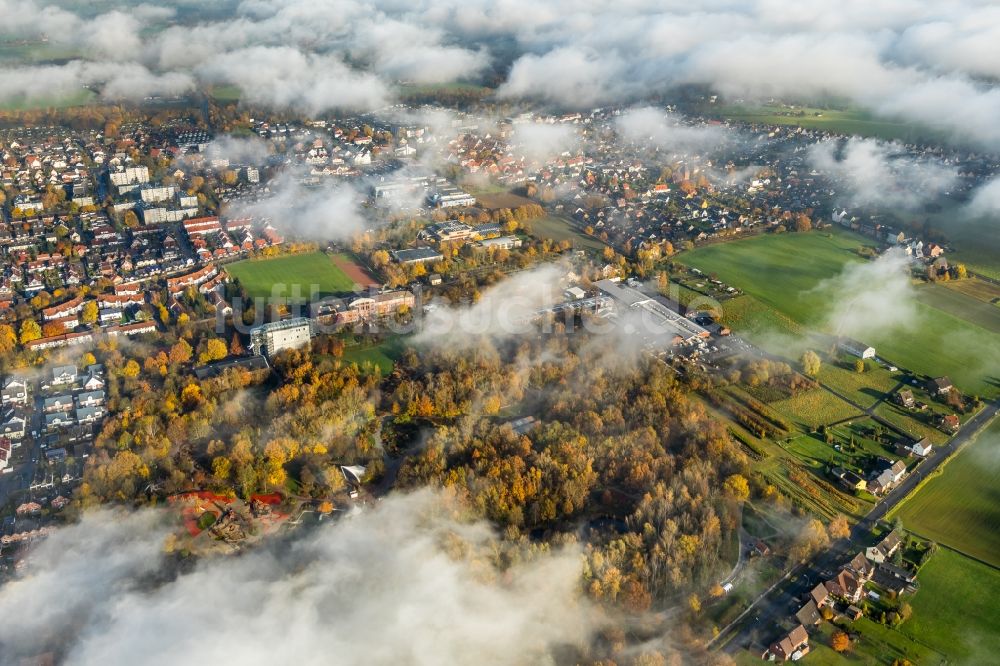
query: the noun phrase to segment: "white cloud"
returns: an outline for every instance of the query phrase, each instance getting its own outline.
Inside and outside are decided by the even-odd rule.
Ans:
[[[835,183],[835,188],[841,188],[836,197],[840,205],[903,209],[912,210],[938,197],[956,184],[958,176],[955,169],[929,159],[912,158],[900,145],[868,139],[853,138],[846,141],[832,140],[810,145],[809,156],[811,166]]]
[[[673,115],[650,107],[644,107],[627,111],[616,119],[616,127],[621,136],[627,141],[646,146],[654,146],[660,149],[682,153],[689,152],[697,152],[719,148],[729,143],[733,138],[729,132],[721,127],[707,126],[695,126],[683,124],[680,119]]]
[[[0,588],[0,649],[15,657],[38,652],[50,640],[66,646],[69,666],[197,663],[258,665],[342,663],[440,665],[467,664],[471,654],[484,664],[538,663],[557,645],[584,645],[595,625],[596,614],[579,596],[581,561],[578,552],[562,551],[541,555],[502,572],[493,564],[494,536],[486,526],[456,521],[452,508],[429,491],[389,498],[370,509],[276,543],[252,549],[236,557],[206,557],[193,568],[169,574],[162,546],[168,529],[161,514],[150,511],[129,515],[104,512],[87,515],[80,524],[64,528],[44,541],[32,557],[33,565],[21,580]]]
[[[916,297],[910,274],[910,260],[901,250],[893,249],[870,262],[850,264],[836,277],[825,281],[802,297],[819,298],[829,303],[826,329],[839,336],[845,336],[862,340],[872,340],[895,331],[911,328],[919,324],[920,317]]]

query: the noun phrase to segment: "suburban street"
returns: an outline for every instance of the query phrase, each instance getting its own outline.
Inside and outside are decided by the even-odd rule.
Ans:
[[[946,445],[934,448],[931,454],[895,488],[891,491],[860,521],[852,528],[851,538],[838,540],[809,562],[794,569],[775,585],[758,596],[735,621],[723,629],[708,645],[719,643],[724,651],[731,653],[771,639],[777,634],[779,624],[794,613],[802,605],[802,598],[819,582],[833,575],[836,569],[860,549],[868,545],[866,541],[874,524],[883,518],[952,455],[972,440],[990,424],[1000,410],[1000,399],[988,402],[981,412],[963,426],[962,430]]]

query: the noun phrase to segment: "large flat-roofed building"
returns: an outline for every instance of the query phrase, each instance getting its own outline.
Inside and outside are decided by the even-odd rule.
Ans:
[[[419,263],[443,260],[443,254],[435,249],[426,247],[420,247],[418,248],[395,250],[391,252],[392,256],[398,263],[403,264]]]
[[[256,354],[271,357],[283,350],[300,348],[309,345],[314,333],[313,323],[310,319],[303,317],[298,317],[283,321],[270,323],[255,327],[250,331],[251,343],[251,350]]]
[[[651,342],[664,341],[674,344],[685,344],[710,337],[709,331],[671,309],[659,300],[631,287],[626,286],[612,280],[601,280],[595,284],[601,292],[613,298],[623,312],[636,312],[643,318],[639,333],[645,335]]]

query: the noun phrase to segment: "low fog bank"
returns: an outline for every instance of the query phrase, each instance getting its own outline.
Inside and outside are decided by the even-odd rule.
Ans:
[[[582,560],[579,553],[568,550],[540,554],[502,571],[497,566],[499,547],[486,524],[465,522],[448,499],[427,490],[408,495],[394,495],[372,508],[236,556],[203,559],[192,567],[180,567],[165,546],[179,526],[178,516],[154,509],[132,513],[104,510],[86,514],[80,523],[60,529],[36,547],[21,578],[0,588],[0,664],[16,663],[19,658],[51,650],[72,666],[199,663],[252,665],[349,663],[446,665],[470,663],[525,664],[549,661],[554,650],[571,646],[585,646],[598,623],[598,613],[578,596]]]

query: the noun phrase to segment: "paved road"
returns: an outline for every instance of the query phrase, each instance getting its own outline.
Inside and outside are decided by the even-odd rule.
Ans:
[[[873,525],[884,517],[953,454],[968,443],[992,421],[1000,411],[1000,398],[989,403],[979,414],[964,425],[960,433],[944,446],[934,448],[931,454],[894,489],[883,498],[852,530],[851,538],[838,540],[811,561],[794,569],[774,586],[757,597],[743,614],[723,630],[708,644],[720,643],[725,651],[732,653],[758,643],[772,640],[777,635],[779,624],[794,614],[802,605],[802,598],[819,582],[828,577],[851,556],[863,547]]]

